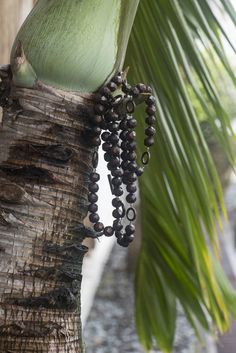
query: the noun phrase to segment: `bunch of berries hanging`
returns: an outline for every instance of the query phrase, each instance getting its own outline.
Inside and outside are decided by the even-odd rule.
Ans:
[[[99,90],[97,97],[97,101],[94,107],[94,114],[91,121],[92,127],[92,143],[95,149],[93,155],[92,162],[94,171],[90,174],[89,193],[88,197],[89,203],[89,219],[93,225],[95,231],[99,236],[104,235],[108,237],[115,235],[119,245],[126,247],[134,240],[136,212],[134,205],[136,201],[137,183],[137,178],[141,176],[145,167],[148,163],[150,158],[149,148],[154,144],[154,136],[156,131],[154,127],[156,110],[155,103],[151,88],[143,84],[139,84],[133,87],[130,86],[124,78],[124,73],[120,72],[113,79]],[[112,226],[105,226],[100,220],[97,203],[98,199],[97,193],[99,188],[98,183],[100,177],[96,170],[98,163],[98,148],[103,140],[102,147],[105,153],[104,158],[107,163],[107,167],[110,172],[108,176],[112,193],[114,196],[112,203],[114,210],[112,214],[115,219]],[[136,102],[144,101],[146,105],[146,124],[144,144],[146,149],[141,158],[142,167],[137,165],[136,142],[136,135],[135,130],[137,122],[133,115],[135,110]],[[124,193],[124,185],[127,192],[126,199],[128,206],[127,208],[121,198]],[[122,94],[114,95],[119,89]]]

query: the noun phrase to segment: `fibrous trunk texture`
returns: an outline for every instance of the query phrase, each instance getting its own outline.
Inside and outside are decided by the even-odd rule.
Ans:
[[[0,103],[3,107],[3,118],[0,130],[0,353],[79,353],[83,351],[81,340],[80,301],[79,295],[80,291],[82,259],[88,249],[81,244],[88,231],[81,224],[87,212],[87,193],[88,177],[91,170],[91,151],[89,136],[89,116],[93,106],[93,95],[78,95],[57,90],[38,84],[35,89],[16,88],[12,84],[10,67],[2,69],[3,80],[0,88]]]

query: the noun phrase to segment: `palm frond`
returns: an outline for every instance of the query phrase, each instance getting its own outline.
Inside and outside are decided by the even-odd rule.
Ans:
[[[170,352],[174,338],[176,318],[176,303],[180,302],[190,323],[198,335],[199,325],[206,330],[211,330],[211,323],[223,332],[229,327],[231,315],[236,315],[236,295],[215,260],[219,249],[216,227],[217,222],[221,227],[221,213],[226,216],[221,186],[212,158],[199,125],[199,121],[190,99],[188,87],[190,85],[216,135],[232,164],[235,159],[232,148],[233,133],[229,118],[222,105],[211,71],[212,62],[206,62],[205,51],[213,51],[235,84],[236,79],[222,47],[221,38],[227,36],[213,12],[209,0],[146,0],[141,2],[132,33],[127,54],[127,65],[131,66],[129,77],[133,82],[141,81],[152,84],[157,100],[157,139],[152,151],[152,160],[140,182],[143,237],[143,243],[136,275],[136,322],[140,339],[146,350],[150,350],[156,339],[163,352]],[[218,0],[236,25],[236,16],[229,1]],[[139,147],[142,151],[142,133],[145,123],[140,119]],[[212,245],[209,249],[207,237]]]

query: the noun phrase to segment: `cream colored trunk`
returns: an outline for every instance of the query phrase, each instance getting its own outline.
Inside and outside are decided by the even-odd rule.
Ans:
[[[13,87],[10,78],[6,77],[4,81],[5,89],[10,95],[9,99],[4,100],[3,121],[0,131],[0,353],[79,353],[83,351],[81,336],[80,307],[80,291],[82,259],[87,250],[81,243],[85,235],[85,230],[81,224],[87,212],[87,191],[88,177],[91,170],[91,152],[88,135],[88,118],[93,103],[91,95],[83,96],[75,95],[43,86],[39,86],[33,90]]]

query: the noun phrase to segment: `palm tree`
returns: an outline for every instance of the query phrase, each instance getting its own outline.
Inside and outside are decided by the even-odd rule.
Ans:
[[[88,176],[91,171],[93,149],[90,142],[88,117],[92,116],[96,90],[123,67],[126,49],[137,7],[138,11],[130,39],[126,61],[130,65],[129,80],[133,82],[143,81],[152,85],[157,97],[158,135],[152,154],[152,164],[140,182],[143,237],[136,278],[136,309],[137,327],[141,342],[148,352],[156,339],[163,352],[170,352],[174,339],[177,301],[181,304],[189,321],[198,333],[200,326],[209,331],[215,325],[222,333],[229,327],[231,315],[235,315],[235,294],[225,277],[216,259],[218,250],[216,223],[221,224],[220,214],[225,212],[219,180],[190,99],[187,87],[198,97],[203,111],[232,163],[234,159],[231,143],[233,135],[229,119],[220,102],[210,69],[200,48],[204,47],[222,62],[226,70],[235,83],[234,75],[222,48],[221,35],[227,37],[212,10],[210,0],[144,0],[139,5],[139,0],[89,0],[85,1],[39,0],[20,30],[13,46],[10,66],[1,67],[0,103],[3,108],[3,123],[0,132],[0,223],[1,230],[0,247],[0,348],[2,353],[17,352],[22,353],[83,352],[80,317],[80,290],[82,261],[87,249],[82,244],[83,239],[92,233],[82,224],[87,211]],[[235,13],[229,1],[222,0],[217,2],[231,17],[236,24]],[[141,117],[138,130],[140,137],[144,126]]]

